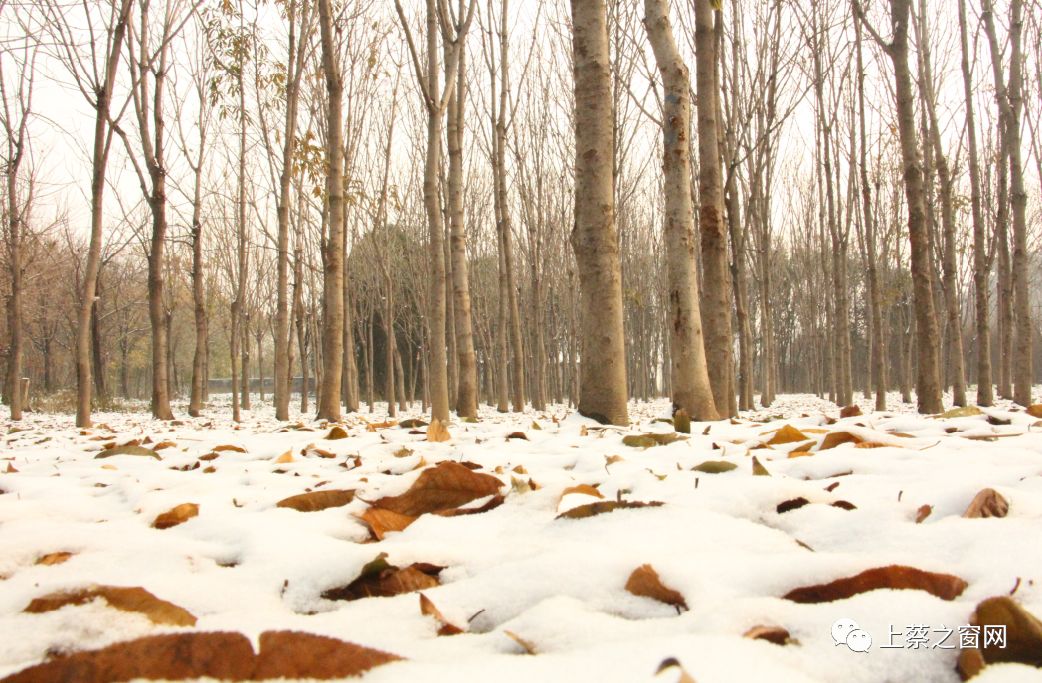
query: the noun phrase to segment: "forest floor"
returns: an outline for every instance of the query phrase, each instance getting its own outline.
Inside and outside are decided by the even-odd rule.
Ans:
[[[347,416],[344,439],[305,415],[287,430],[265,406],[236,426],[216,407],[204,418],[161,423],[137,414],[97,414],[95,429],[75,430],[70,416],[31,414],[3,437],[0,470],[0,678],[44,662],[15,680],[104,680],[132,674],[180,678],[188,673],[248,677],[344,674],[373,665],[365,681],[678,681],[684,675],[676,665],[655,673],[671,657],[698,683],[745,681],[958,681],[959,631],[985,597],[1010,595],[1035,615],[1042,615],[1042,434],[1036,419],[1005,404],[978,415],[932,419],[894,401],[893,410],[840,419],[838,407],[811,396],[781,396],[775,406],[730,421],[692,424],[691,434],[674,439],[666,401],[631,404],[632,429],[603,428],[562,406],[510,416],[483,407],[479,423],[452,422],[446,441],[427,440],[428,429],[388,425],[382,413]],[[397,662],[367,650],[341,650],[322,639],[291,640],[287,662],[258,664],[277,639],[262,643],[256,661],[235,663],[241,638],[209,641],[185,633],[242,633],[254,643],[267,631],[316,633],[395,655]],[[1003,517],[969,518],[963,515],[984,488],[993,488],[1009,505]],[[1039,680],[1042,671],[1017,664],[989,665],[976,681]],[[796,591],[893,564],[921,570],[880,570],[855,582]],[[165,645],[192,653],[195,669],[177,669]],[[851,619],[872,639],[838,644],[853,627]],[[631,447],[625,435],[660,434]],[[985,509],[1001,516],[1002,501],[992,498]],[[928,590],[865,589],[899,584]],[[123,643],[162,633],[174,637]]]

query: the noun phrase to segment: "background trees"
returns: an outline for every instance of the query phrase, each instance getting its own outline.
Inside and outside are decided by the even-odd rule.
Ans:
[[[2,3],[3,192],[3,393],[17,419],[22,377],[30,379],[29,408],[56,407],[75,386],[78,423],[115,400],[150,398],[156,417],[171,418],[182,396],[191,415],[205,414],[208,393],[231,393],[236,416],[272,400],[279,418],[288,419],[291,392],[329,419],[383,401],[472,418],[482,402],[506,411],[563,400],[611,422],[626,422],[626,398],[669,397],[697,417],[770,403],[777,392],[810,391],[847,404],[860,390],[884,409],[888,391],[935,413],[947,389],[953,402],[1031,401],[1039,354],[1036,296],[1042,162],[1035,132],[1042,117],[1041,7],[1027,0],[965,0],[938,8],[910,0],[671,2],[372,0],[363,2],[121,0],[115,3]]]

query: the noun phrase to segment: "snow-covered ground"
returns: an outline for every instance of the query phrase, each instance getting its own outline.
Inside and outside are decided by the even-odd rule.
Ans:
[[[326,440],[329,426],[298,415],[299,428],[283,431],[265,406],[234,426],[225,409],[212,408],[206,417],[162,424],[139,414],[101,414],[94,430],[75,430],[70,416],[32,415],[5,435],[0,464],[0,678],[64,652],[90,650],[150,634],[191,631],[232,631],[254,638],[271,629],[324,634],[403,657],[366,673],[365,681],[677,681],[676,666],[655,675],[661,661],[674,657],[697,683],[757,681],[956,681],[957,648],[934,647],[942,627],[965,625],[980,600],[1009,593],[1029,611],[1042,616],[1042,429],[1034,418],[1005,404],[978,416],[938,419],[920,416],[893,397],[891,413],[872,413],[838,420],[838,407],[811,396],[781,396],[773,407],[745,414],[737,421],[693,424],[690,437],[646,449],[623,444],[625,434],[672,433],[666,401],[631,405],[632,430],[604,429],[561,406],[522,415],[500,415],[484,407],[479,423],[452,422],[448,442],[428,442],[426,429],[367,426],[387,420],[381,412],[346,417],[347,439]],[[483,513],[451,516],[425,514],[378,542],[360,517],[379,499],[404,493],[442,460],[500,479],[505,502]],[[782,597],[795,588],[828,582],[889,564],[961,576],[969,585],[952,601],[918,590],[874,590],[831,602],[804,604]],[[382,552],[393,566],[444,567],[423,593],[462,634],[438,636],[439,620],[421,613],[418,593],[350,600],[325,600],[323,592],[350,584]],[[193,628],[156,624],[137,612],[114,609],[103,599],[50,611],[25,612],[35,597],[92,586],[140,587],[196,616]],[[653,567],[664,586],[680,594],[688,610],[626,591],[628,578],[642,564]],[[275,506],[288,496],[321,490],[354,490],[352,502],[311,513]],[[590,489],[561,496],[577,485],[593,485],[604,500],[663,503],[578,518],[558,517],[565,510],[599,501]],[[990,486],[1010,503],[1005,518],[963,518],[975,494]],[[867,654],[833,642],[832,626],[850,618],[873,638]],[[171,443],[157,454],[97,457],[105,446],[135,440]],[[978,681],[1040,680],[1040,670],[1011,664],[990,666]],[[152,528],[156,516],[184,503],[198,504],[198,515],[170,529]],[[785,646],[742,636],[755,626],[782,626],[792,639]],[[846,432],[876,448],[848,443],[818,451],[828,432]],[[802,431],[807,440],[764,446],[784,424]],[[916,625],[935,632],[921,648],[902,646]],[[693,470],[706,461],[725,461],[737,467],[721,474]],[[778,504],[803,497],[809,504],[779,513]],[[753,475],[753,455],[771,476]],[[916,523],[921,506],[933,506],[928,517]]]

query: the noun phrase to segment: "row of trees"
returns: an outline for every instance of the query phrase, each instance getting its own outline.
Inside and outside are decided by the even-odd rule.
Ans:
[[[393,410],[417,399],[439,419],[474,416],[482,400],[504,411],[568,400],[601,421],[625,424],[628,399],[664,395],[695,418],[713,419],[772,402],[780,391],[812,391],[847,405],[861,389],[882,409],[891,388],[926,412],[938,412],[945,387],[957,405],[1003,397],[1030,404],[1036,363],[1034,283],[1042,156],[1035,131],[1042,114],[1042,9],[1035,0],[962,0],[938,10],[922,0],[715,3],[710,0],[577,0],[511,5],[509,0],[279,1],[103,0],[75,5],[50,0],[29,5],[0,3],[6,33],[0,45],[4,170],[5,401],[20,419],[28,376],[35,395],[75,386],[78,425],[114,395],[149,395],[153,415],[170,420],[174,395],[186,395],[191,416],[205,408],[211,378],[229,378],[235,420],[270,378],[276,416],[287,420],[294,386],[306,411],[313,383],[318,416],[332,420],[382,399]],[[46,158],[66,149],[82,194],[51,183]]]

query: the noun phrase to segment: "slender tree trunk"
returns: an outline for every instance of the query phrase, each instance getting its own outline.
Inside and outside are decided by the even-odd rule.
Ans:
[[[1023,25],[1023,0],[1011,0],[1009,29],[1010,57],[1009,83],[1004,82],[1002,63],[1002,52],[997,41],[991,0],[982,0],[982,17],[991,52],[996,98],[1002,120],[1002,142],[1009,165],[1009,190],[1012,219],[1013,253],[1011,268],[1013,321],[1012,337],[1013,357],[1011,362],[1014,401],[1022,406],[1030,405],[1033,374],[1032,336],[1033,332],[1030,311],[1026,210],[1027,196],[1024,185],[1020,127],[1023,104],[1021,37]]]
[[[959,0],[959,16],[961,51],[961,67],[963,80],[966,120],[969,171],[971,190],[971,212],[973,224],[973,261],[977,350],[976,358],[977,368],[977,405],[990,406],[994,403],[992,379],[989,309],[990,268],[986,230],[981,203],[981,183],[973,99],[974,97],[970,60],[966,11],[966,0]]]
[[[323,252],[322,380],[319,391],[317,418],[333,421],[341,420],[341,400],[344,305],[344,265],[345,235],[342,112],[343,85],[334,30],[334,19],[330,0],[318,0],[320,23],[322,61],[327,95],[326,137],[327,147],[326,189],[329,219]]]
[[[110,110],[112,93],[133,0],[121,0],[109,43],[103,80],[94,100],[95,120],[92,161],[91,204],[91,232],[78,312],[76,340],[77,402],[76,426],[80,428],[91,428],[91,386],[90,321],[95,299],[96,283],[101,260],[103,220],[103,201],[107,163],[112,139],[112,130],[110,122]]]
[[[606,8],[604,0],[572,0],[574,76],[575,80],[575,222],[571,237],[579,272],[582,346],[579,412],[600,422],[621,425],[628,425],[621,272],[616,230],[612,167],[614,136]]]
[[[719,416],[710,384],[701,325],[700,296],[695,268],[694,215],[691,193],[691,168],[689,136],[691,115],[689,71],[677,48],[669,18],[668,0],[645,0],[645,24],[663,82],[664,92],[662,118],[663,148],[663,167],[666,199],[664,241],[669,281],[670,333],[671,362],[670,377],[674,410],[683,409],[695,420],[717,420]]]
[[[734,364],[732,348],[731,299],[729,286],[727,233],[725,229],[718,122],[717,46],[714,31],[714,13],[711,0],[695,0],[695,36],[699,170],[699,221],[705,306],[701,308],[709,375],[716,408],[723,415],[736,415],[737,409],[734,388]]]
[[[450,228],[450,249],[452,272],[453,317],[457,360],[457,390],[455,401],[456,413],[462,417],[477,417],[477,381],[476,358],[474,347],[463,201],[463,152],[464,114],[466,101],[465,50],[460,51],[455,88],[446,106],[448,166],[447,200]],[[464,6],[460,0],[459,16],[464,17]],[[451,60],[446,59],[446,67]]]

